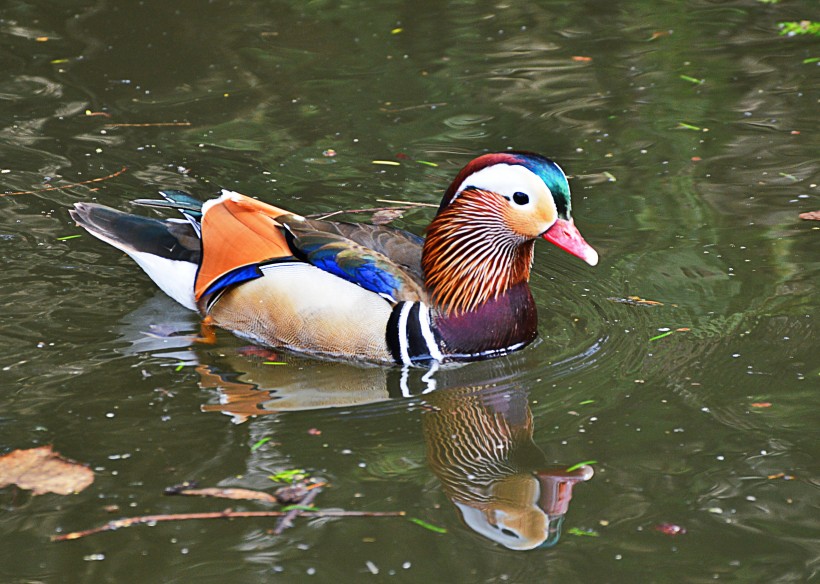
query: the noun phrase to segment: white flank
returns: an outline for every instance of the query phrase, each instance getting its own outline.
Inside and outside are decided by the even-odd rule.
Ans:
[[[198,267],[195,263],[164,258],[145,252],[141,252],[131,249],[123,242],[112,239],[92,230],[88,230],[90,234],[124,252],[136,262],[164,293],[190,310],[198,311],[194,296],[194,285]]]
[[[194,286],[197,270],[197,265],[189,262],[164,258],[145,252],[139,252],[123,249],[146,273],[157,285],[161,290],[173,299],[190,310],[198,311],[194,297]]]

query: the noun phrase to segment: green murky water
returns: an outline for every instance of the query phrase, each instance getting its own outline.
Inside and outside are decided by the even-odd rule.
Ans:
[[[241,582],[282,581],[531,582],[800,582],[818,579],[818,374],[818,230],[797,214],[820,208],[818,37],[779,37],[778,22],[820,18],[815,2],[535,2],[167,2],[96,1],[10,1],[0,6],[0,183],[7,195],[0,198],[0,361],[2,396],[0,453],[46,444],[96,470],[95,484],[76,496],[31,495],[11,487],[0,490],[0,575],[5,582]],[[534,150],[555,158],[572,176],[576,221],[603,258],[594,270],[544,244],[538,247],[532,285],[540,311],[540,342],[509,357],[433,373],[357,367],[298,358],[258,353],[224,332],[213,347],[157,336],[198,330],[196,317],[166,298],[120,253],[78,232],[65,211],[73,201],[94,199],[120,209],[160,188],[182,188],[205,197],[222,185],[307,214],[377,206],[377,198],[436,202],[458,168],[479,152],[509,148]],[[163,496],[163,488],[189,479],[204,485],[272,489],[270,475],[295,467],[330,483],[315,502],[322,508],[398,511],[447,530],[440,534],[401,518],[303,519],[277,537],[271,520],[195,521],[135,527],[56,544],[49,537],[131,515],[267,508],[253,503]],[[475,436],[500,436],[495,467],[479,450],[447,464],[448,444],[474,444]],[[553,473],[592,460],[595,475],[562,498]],[[549,518],[549,546],[522,552],[497,542],[542,537]],[[406,214],[397,224],[420,233],[432,214],[424,208]],[[499,535],[486,517],[521,518],[519,533]],[[634,295],[663,305],[622,302]]]

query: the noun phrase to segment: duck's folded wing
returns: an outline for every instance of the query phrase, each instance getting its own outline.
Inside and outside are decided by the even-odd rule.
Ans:
[[[380,251],[365,244],[374,242],[373,235],[377,235],[377,231],[358,228],[346,229],[347,224],[336,224],[317,221],[307,221],[290,216],[279,219],[288,232],[288,241],[296,256],[325,271],[383,296],[393,302],[405,300],[416,301],[425,299],[420,279],[415,273]],[[355,241],[354,237],[364,242]]]
[[[412,275],[419,283],[423,280],[421,269],[421,261],[423,238],[409,232],[385,225],[375,225],[364,223],[350,223],[305,219],[304,224],[306,229],[339,235],[366,248],[380,253]]]

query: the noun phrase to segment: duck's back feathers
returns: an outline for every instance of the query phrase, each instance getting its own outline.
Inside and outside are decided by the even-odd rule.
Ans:
[[[404,300],[417,301],[425,298],[422,282],[419,274],[421,247],[414,244],[410,238],[401,236],[399,230],[384,231],[348,224],[329,223],[331,229],[324,229],[326,222],[297,220],[292,217],[282,219],[289,235],[289,242],[297,257],[325,271],[380,295],[393,302]],[[381,251],[391,252],[399,249],[405,250],[406,261],[418,261],[413,272],[409,270]],[[317,230],[317,226],[324,228]]]
[[[364,248],[375,251],[389,258],[394,263],[411,274],[413,278],[420,282],[422,281],[421,263],[422,249],[424,239],[409,232],[385,225],[374,225],[363,223],[352,223],[305,219],[303,224],[308,228],[317,232],[323,232],[336,234],[360,245]]]

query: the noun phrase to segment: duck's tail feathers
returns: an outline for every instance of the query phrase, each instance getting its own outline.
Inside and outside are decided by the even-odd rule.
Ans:
[[[170,208],[179,211],[185,217],[195,230],[197,236],[201,238],[201,229],[202,209],[203,203],[186,192],[178,190],[162,190],[158,192],[163,198],[163,200],[151,199],[138,199],[134,201],[135,204],[158,208]]]
[[[194,294],[194,284],[201,257],[201,245],[198,232],[188,220],[160,220],[128,214],[105,206],[93,203],[75,203],[74,208],[69,211],[72,218],[92,235],[124,252],[131,257],[166,294],[187,308],[197,310]]]

